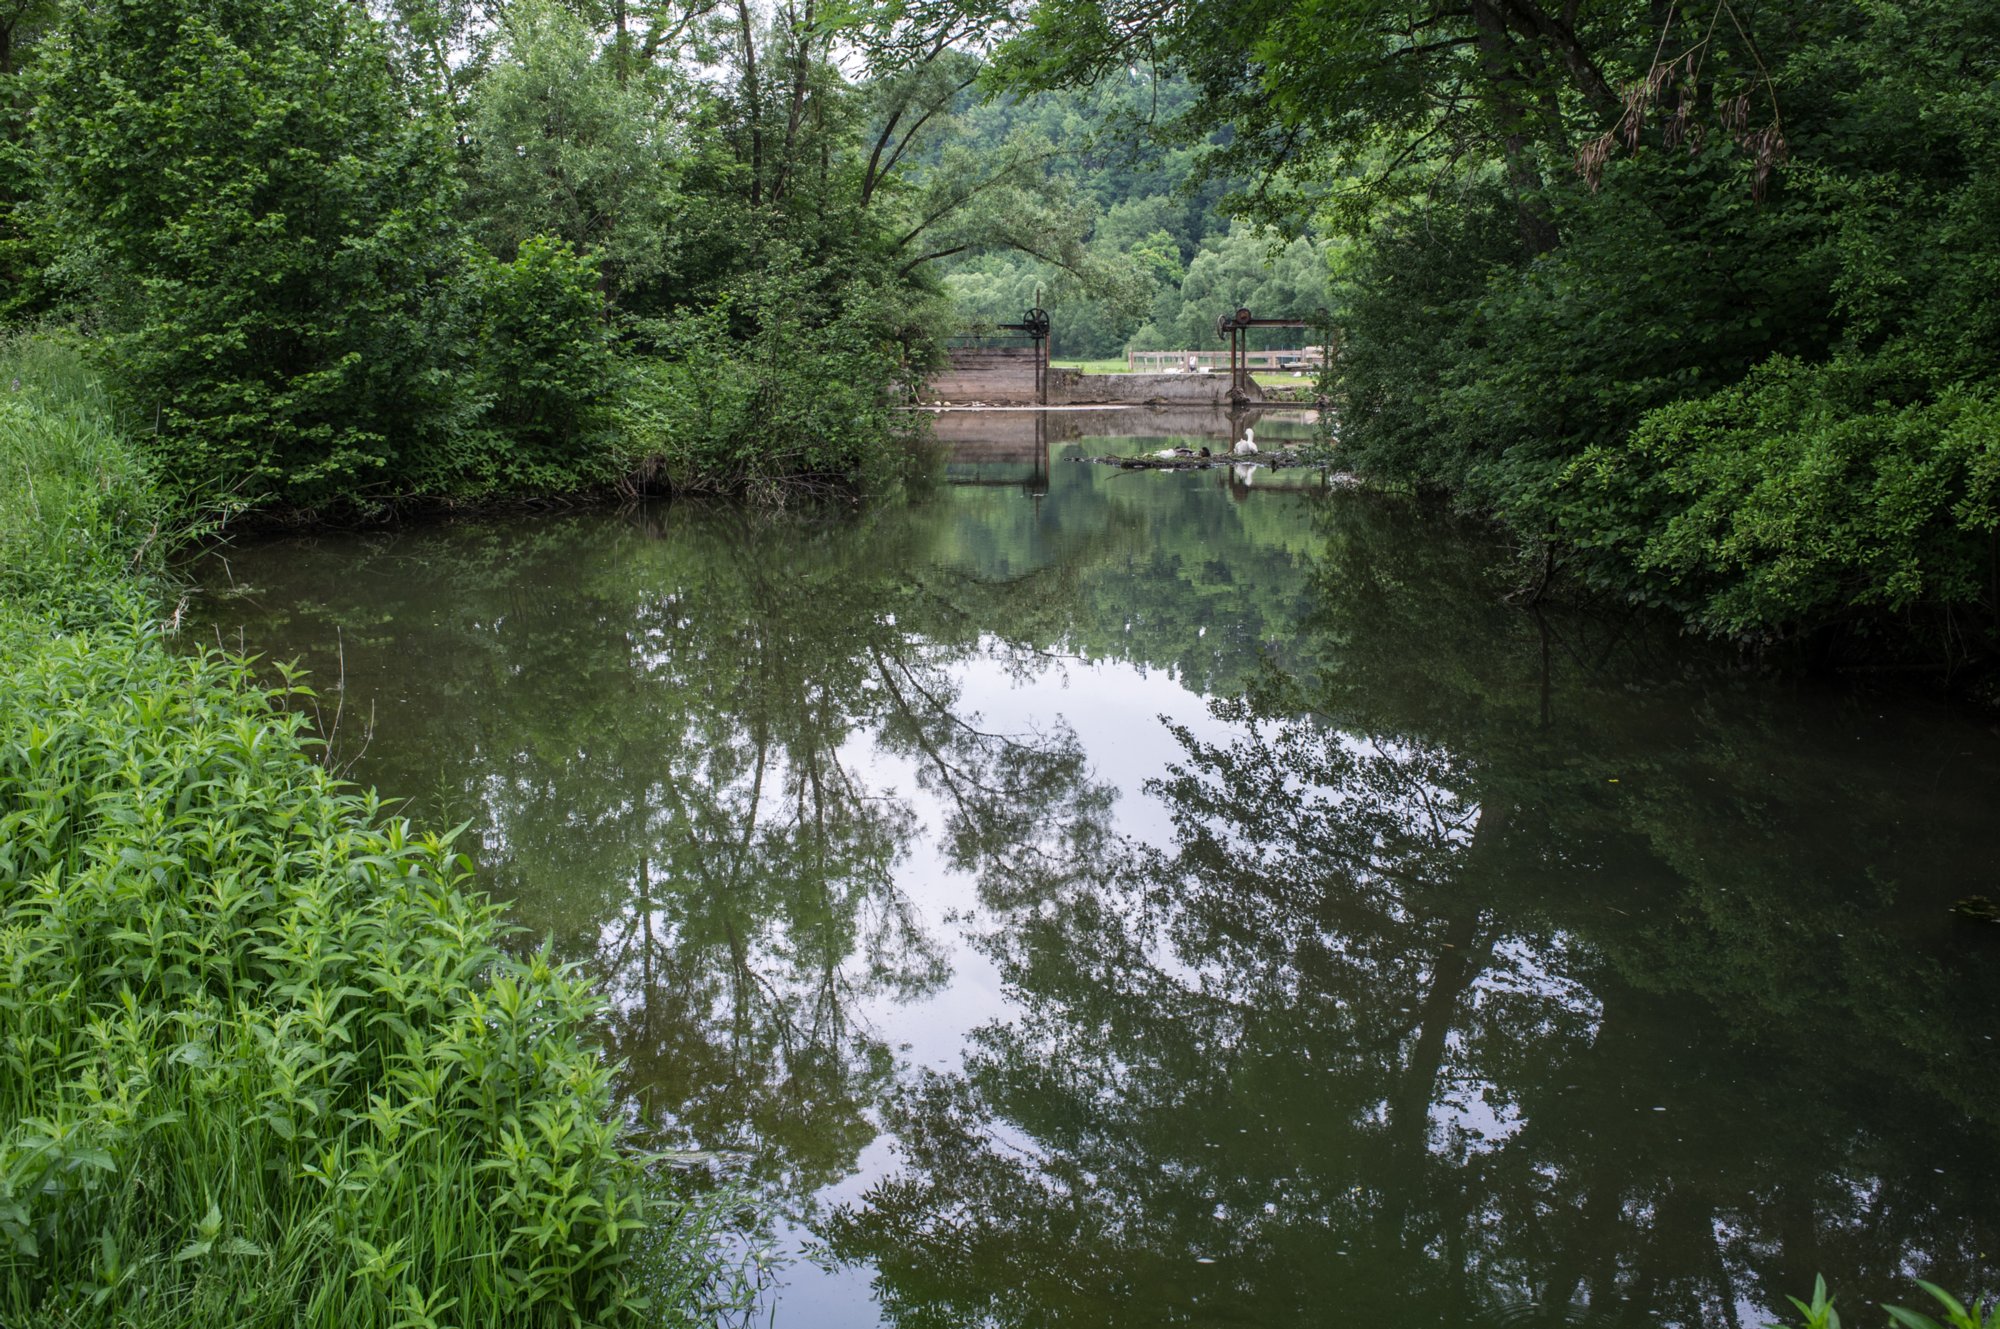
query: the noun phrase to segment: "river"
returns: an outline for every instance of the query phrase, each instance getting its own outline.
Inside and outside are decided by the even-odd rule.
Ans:
[[[1851,1323],[1879,1323],[1874,1298],[1913,1304],[1912,1276],[1991,1291],[2000,1259],[2000,931],[1951,913],[1957,898],[2000,894],[2000,739],[1988,723],[1936,704],[1770,678],[1631,617],[1516,610],[1501,599],[1520,574],[1484,528],[1298,472],[1134,472],[1077,459],[1217,438],[1226,422],[1009,413],[942,420],[947,482],[921,503],[857,514],[766,515],[687,503],[284,539],[216,551],[195,567],[194,635],[311,667],[336,760],[431,824],[471,823],[463,841],[521,928],[598,976],[610,1001],[602,1035],[647,1138],[746,1188],[780,1265],[760,1309],[780,1326],[1763,1325],[1824,1271]],[[1268,416],[1259,440],[1303,432]]]

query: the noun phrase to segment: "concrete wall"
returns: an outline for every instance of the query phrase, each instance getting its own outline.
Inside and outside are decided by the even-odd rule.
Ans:
[[[1064,385],[1062,397],[1056,397],[1055,384],[1051,384],[1050,404],[1157,404],[1230,405],[1230,377],[1226,374],[1165,373],[1161,374],[1080,374],[1074,383]],[[1253,380],[1247,387],[1247,401],[1261,401],[1261,391]]]
[[[1041,456],[1042,449],[1084,439],[1105,440],[1105,449],[1118,451],[1118,440],[1136,437],[1171,437],[1208,438],[1223,446],[1247,424],[1259,425],[1265,414],[1255,409],[1234,412],[1214,406],[1197,404],[1160,407],[1142,405],[1113,410],[1083,411],[947,411],[930,416],[931,433],[952,462],[1029,461]]]

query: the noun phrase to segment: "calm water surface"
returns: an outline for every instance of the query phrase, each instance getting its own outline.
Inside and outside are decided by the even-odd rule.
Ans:
[[[1993,1290],[2000,1248],[2000,930],[1954,919],[1953,899],[2000,889],[2000,741],[1984,722],[1906,702],[1759,681],[1630,622],[1509,610],[1505,558],[1477,529],[1296,474],[1139,473],[1077,463],[1075,455],[1152,448],[1209,422],[1018,414],[941,420],[951,483],[923,505],[841,520],[674,506],[255,544],[202,564],[201,632],[311,665],[341,717],[337,753],[429,822],[465,822],[485,879],[524,928],[599,974],[614,1003],[603,1030],[636,1114],[666,1147],[713,1152],[766,1202],[784,1267],[766,1301],[780,1326],[1760,1325],[1825,1270],[1855,1321],[1870,1299],[1910,1300],[1910,1277]]]

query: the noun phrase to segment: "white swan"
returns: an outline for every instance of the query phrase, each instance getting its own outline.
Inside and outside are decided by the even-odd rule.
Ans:
[[[1234,445],[1232,451],[1235,456],[1257,455],[1258,449],[1254,439],[1254,428],[1246,428],[1244,437]]]

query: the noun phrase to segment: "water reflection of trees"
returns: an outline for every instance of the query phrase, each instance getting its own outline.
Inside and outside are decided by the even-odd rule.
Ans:
[[[907,1165],[825,1226],[833,1253],[876,1268],[878,1296],[899,1324],[1459,1323],[1510,1304],[1587,1305],[1606,1323],[1738,1325],[1831,1270],[1856,1294],[1903,1291],[1912,1272],[1975,1287],[1995,1250],[2000,1007],[1972,957],[1910,935],[1911,905],[1984,834],[1976,811],[1914,804],[1872,782],[1844,791],[1840,820],[1805,814],[1857,767],[1715,686],[1651,664],[1652,641],[1588,622],[1491,622],[1487,591],[1399,531],[1333,530],[1300,674],[1275,673],[1216,710],[1224,737],[1179,730],[1183,762],[1151,791],[1173,810],[1175,842],[1051,882],[1037,897],[991,901],[1000,917],[986,938],[1020,1010],[979,1030],[962,1073],[925,1075],[897,1100]]]
[[[847,1174],[875,1131],[868,1113],[886,1095],[899,1058],[857,1011],[877,1000],[923,998],[948,981],[945,953],[898,878],[919,828],[913,790],[890,788],[884,759],[942,807],[945,855],[996,888],[1043,873],[1062,842],[1100,823],[1110,795],[1091,786],[1073,733],[1013,734],[984,728],[961,699],[955,673],[974,656],[1008,662],[1013,649],[967,628],[1000,594],[1047,602],[1051,579],[1030,577],[1005,587],[941,573],[913,582],[904,570],[917,554],[788,525],[719,516],[730,528],[670,526],[654,531],[645,557],[603,570],[604,625],[627,639],[625,651],[583,650],[572,682],[540,727],[551,735],[597,735],[589,743],[535,748],[541,758],[492,766],[481,792],[488,857],[502,862],[522,920],[604,975],[612,1001],[607,1042],[630,1066],[634,1099],[676,1144],[741,1151],[788,1204]]]
[[[794,1203],[849,1172],[876,1129],[868,1116],[895,1078],[898,1056],[858,1012],[875,1001],[922,999],[949,980],[944,949],[899,879],[919,830],[919,799],[940,808],[941,857],[1001,894],[1048,874],[1079,844],[1101,838],[1111,793],[1090,783],[1082,750],[1067,729],[1017,735],[984,726],[960,694],[959,671],[975,659],[1029,674],[1050,664],[1041,651],[986,635],[981,625],[1002,620],[1047,643],[1076,597],[1075,565],[1054,560],[989,578],[976,567],[929,566],[940,523],[923,513],[892,514],[874,527],[682,509],[609,522],[448,528],[392,540],[296,550],[248,635],[274,654],[291,642],[330,678],[324,646],[343,640],[350,691],[397,698],[367,772],[386,788],[428,788],[429,816],[471,817],[483,873],[525,930],[598,974],[610,999],[604,1037],[624,1063],[633,1104],[665,1145],[740,1152],[768,1192]]]
[[[606,1030],[638,1106],[672,1144],[745,1150],[772,1194],[799,1197],[852,1169],[886,1100],[905,1166],[824,1230],[839,1255],[874,1262],[884,1303],[905,1323],[1455,1322],[1502,1301],[1643,1306],[1647,1323],[1722,1324],[1827,1270],[1883,1294],[1913,1270],[1970,1286],[1996,1229],[1995,989],[1941,920],[1985,843],[1992,778],[1945,778],[1921,733],[1862,745],[1628,625],[1511,612],[1470,542],[1360,500],[1330,504],[1309,533],[1286,510],[1092,476],[1033,509],[984,493],[854,526],[672,511],[664,519],[461,528],[300,559],[249,638],[275,656],[345,636],[350,689],[385,699],[367,776],[390,790],[430,790],[428,818],[472,816],[486,875],[529,931],[602,974],[614,999]],[[970,665],[1048,679],[1067,655],[1112,656],[1230,697],[1213,725],[1180,731],[1181,765],[1150,792],[1173,811],[1172,843],[1151,852],[1120,842],[1073,735],[1004,733],[978,718],[962,686]],[[919,818],[933,819],[946,865],[977,879],[986,937],[1019,1013],[975,1032],[962,1074],[913,1074],[857,1012],[943,982],[938,934],[903,894]],[[1324,550],[1310,584],[1295,565],[1308,545]]]

